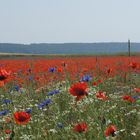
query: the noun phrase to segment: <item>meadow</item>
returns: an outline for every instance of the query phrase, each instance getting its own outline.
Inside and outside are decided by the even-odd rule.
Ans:
[[[124,56],[81,56],[79,57],[61,57],[29,59],[24,58],[20,59],[1,59],[0,62],[0,140],[76,140],[140,140],[140,56],[134,56],[130,57]]]

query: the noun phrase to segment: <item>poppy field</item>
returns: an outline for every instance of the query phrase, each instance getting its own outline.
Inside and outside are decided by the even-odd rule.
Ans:
[[[138,56],[129,57],[123,56],[99,56],[97,57],[72,57],[66,58],[62,57],[50,59],[33,59],[1,60],[0,63],[0,140],[76,140],[140,140],[140,57]]]

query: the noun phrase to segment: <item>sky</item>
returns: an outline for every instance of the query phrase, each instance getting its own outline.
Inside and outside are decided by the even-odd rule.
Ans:
[[[140,42],[140,0],[0,0],[0,43],[26,43],[24,44],[33,43],[77,43],[81,42],[85,43],[102,42],[125,42],[129,39],[134,42]]]

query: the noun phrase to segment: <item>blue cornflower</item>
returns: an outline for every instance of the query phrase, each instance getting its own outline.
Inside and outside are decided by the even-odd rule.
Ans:
[[[49,68],[48,70],[49,72],[53,72],[57,69],[55,68]]]
[[[32,81],[33,80],[33,76],[29,76],[28,79],[28,80]]]
[[[52,96],[52,95],[60,93],[59,92],[59,90],[52,90],[54,91],[50,91],[48,94],[48,96]]]
[[[19,91],[20,89],[20,85],[19,87],[18,85],[14,87],[15,92],[16,91]]]
[[[39,109],[45,106],[46,105],[50,104],[52,101],[51,99],[47,99],[43,102],[41,103],[36,107]]]
[[[3,104],[7,104],[13,102],[11,100],[7,99],[6,99],[2,101]]]
[[[131,98],[136,99],[139,97],[135,95],[136,96],[131,96]]]
[[[7,110],[3,110],[5,111],[0,111],[0,116],[3,116],[8,114],[10,112]]]
[[[85,75],[81,78],[80,82],[87,82],[91,80],[92,79],[89,75]]]
[[[57,126],[57,128],[63,128],[65,126],[61,123],[58,123]]]
[[[31,114],[32,113],[32,109],[28,109],[27,108],[26,113]]]

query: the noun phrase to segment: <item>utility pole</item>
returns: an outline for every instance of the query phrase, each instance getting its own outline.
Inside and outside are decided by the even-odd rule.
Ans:
[[[129,39],[128,41],[128,55],[130,58],[131,54],[131,49],[130,51],[131,44]]]

